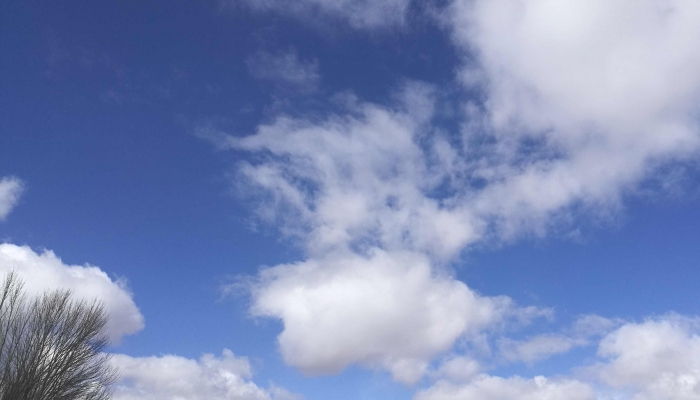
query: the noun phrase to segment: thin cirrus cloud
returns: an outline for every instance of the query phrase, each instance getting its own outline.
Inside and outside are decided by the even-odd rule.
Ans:
[[[0,180],[0,221],[5,220],[7,217],[17,204],[24,190],[24,183],[16,177],[5,177]]]
[[[264,51],[260,51],[252,55],[246,59],[246,63],[249,73],[256,79],[270,82],[277,85],[281,89],[291,90],[303,93],[310,93],[317,90],[321,78],[318,63],[316,60],[311,61],[301,60],[296,51],[290,50],[289,51],[277,52],[273,53]]]
[[[301,397],[274,386],[268,389],[261,388],[252,381],[252,371],[248,359],[244,357],[237,357],[230,351],[225,349],[219,357],[212,354],[205,354],[198,360],[172,355],[145,357],[133,357],[115,353],[111,357],[111,364],[120,371],[121,377],[115,387],[114,400],[147,400],[196,399],[227,400],[300,400]]]
[[[71,290],[76,298],[88,301],[98,300],[104,304],[105,310],[109,315],[106,331],[111,343],[117,343],[124,336],[139,332],[144,326],[144,319],[133,299],[124,282],[119,280],[113,280],[103,271],[98,267],[90,265],[66,265],[52,252],[48,250],[38,253],[27,246],[19,246],[4,242],[0,247],[0,274],[5,274],[13,271],[23,280],[25,288],[29,294],[38,294],[48,291],[59,289]]]
[[[411,0],[243,0],[242,2],[255,10],[264,11],[274,11],[280,13],[318,22],[330,18],[344,21],[355,29],[370,30],[385,29],[404,25],[406,16]]]

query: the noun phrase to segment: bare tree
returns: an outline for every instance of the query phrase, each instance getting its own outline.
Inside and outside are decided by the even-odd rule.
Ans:
[[[110,388],[116,377],[116,371],[109,365],[109,356],[103,352],[108,343],[105,331],[107,316],[101,303],[72,300],[72,292],[65,290],[49,292],[30,300],[23,290],[23,282],[12,272],[5,277],[0,290],[0,400],[106,400],[111,398]]]

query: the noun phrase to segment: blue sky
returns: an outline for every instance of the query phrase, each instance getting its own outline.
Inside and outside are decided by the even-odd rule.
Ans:
[[[700,310],[697,302],[699,201],[697,160],[700,148],[700,7],[691,0],[647,1],[458,0],[423,2],[408,0],[281,0],[46,2],[9,0],[0,9],[0,271],[18,270],[30,291],[69,286],[79,296],[102,298],[112,315],[113,361],[122,374],[114,399],[414,399],[418,400],[525,399],[700,399]]]

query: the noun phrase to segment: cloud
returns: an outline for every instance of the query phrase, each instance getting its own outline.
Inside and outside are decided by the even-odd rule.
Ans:
[[[245,59],[250,74],[257,79],[273,82],[282,88],[303,93],[308,93],[316,91],[321,78],[317,61],[304,61],[299,59],[298,54],[294,51],[272,53],[261,51]]]
[[[290,15],[318,22],[321,18],[328,18],[345,21],[352,27],[356,29],[365,29],[372,30],[389,28],[403,25],[409,8],[410,0],[244,0],[246,4],[253,9],[261,11],[275,11],[285,15]]]
[[[387,249],[410,249],[429,253],[439,258],[451,257],[466,245],[480,238],[482,223],[455,199],[444,200],[430,194],[446,182],[450,193],[455,192],[449,185],[453,170],[451,149],[440,136],[428,137],[430,120],[433,112],[432,87],[416,83],[407,86],[400,96],[400,105],[393,109],[371,104],[359,104],[344,116],[332,116],[321,122],[280,117],[272,124],[259,127],[257,134],[243,138],[228,137],[226,144],[231,148],[261,154],[264,158],[258,163],[241,164],[242,178],[253,184],[268,199],[260,209],[270,220],[284,214],[283,231],[302,238],[309,252],[316,254],[339,248],[377,246]],[[429,142],[426,148],[420,145],[422,138]]]
[[[307,240],[309,246],[361,242],[369,237],[387,248],[405,247],[449,257],[487,236],[507,240],[527,233],[545,234],[553,223],[577,209],[601,211],[617,207],[624,196],[662,164],[695,157],[700,144],[697,115],[700,91],[700,7],[693,1],[640,2],[629,0],[578,2],[573,1],[455,0],[448,8],[454,41],[473,62],[460,73],[466,83],[484,92],[485,101],[467,104],[462,139],[443,134],[430,127],[435,98],[427,86],[414,84],[404,91],[396,108],[359,103],[342,115],[314,121],[281,117],[271,124],[261,126],[256,135],[229,143],[231,147],[271,155],[266,163],[244,166],[243,173],[269,191],[273,205],[288,207],[314,238]]]
[[[286,362],[310,374],[339,372],[348,365],[356,363],[387,368],[399,382],[414,383],[426,372],[428,362],[436,355],[449,350],[457,338],[476,333],[502,319],[514,308],[510,300],[504,297],[490,298],[477,295],[464,284],[449,277],[436,275],[432,270],[429,260],[422,254],[405,252],[390,253],[375,249],[368,258],[353,254],[334,254],[320,260],[314,259],[296,264],[282,265],[263,270],[253,290],[253,315],[275,317],[284,321],[284,329],[279,338],[280,349]]]
[[[585,340],[572,338],[562,335],[540,335],[528,339],[524,341],[517,341],[509,339],[503,339],[498,342],[499,351],[501,357],[510,362],[521,361],[529,364],[546,358],[553,355],[565,353],[569,351],[574,347],[588,344]]]
[[[278,318],[285,324],[279,339],[280,349],[286,361],[310,374],[338,372],[348,365],[357,363],[389,370],[396,380],[412,384],[422,377],[433,357],[450,349],[457,339],[503,322],[506,316],[527,319],[542,314],[543,310],[517,308],[507,297],[481,297],[450,275],[443,261],[455,256],[465,245],[479,238],[480,222],[458,203],[432,197],[428,194],[450,179],[449,148],[436,136],[426,148],[419,143],[432,114],[432,87],[410,83],[400,95],[401,105],[394,110],[370,104],[359,105],[343,117],[331,117],[321,124],[282,117],[270,125],[260,127],[256,135],[239,139],[210,131],[206,136],[216,140],[219,147],[260,153],[260,162],[241,164],[241,182],[248,182],[247,192],[260,192],[260,215],[272,222],[278,221],[285,233],[299,241],[308,255],[307,261],[262,270],[252,289],[254,315]]]
[[[0,180],[0,222],[6,218],[16,205],[24,189],[24,185],[22,181],[13,177],[5,177]]]
[[[420,392],[415,396],[413,400],[509,400],[513,399],[526,400],[595,400],[595,393],[589,385],[575,380],[563,379],[550,379],[540,376],[530,379],[518,377],[504,378],[485,375],[480,375],[470,383],[462,385],[458,385],[445,381],[440,381],[430,388]]]
[[[483,369],[479,362],[469,357],[461,356],[453,356],[443,362],[435,372],[431,374],[434,377],[451,382],[465,383],[471,381]]]
[[[297,241],[308,255],[307,261],[263,270],[252,292],[254,315],[280,318],[285,328],[278,340],[285,360],[309,373],[333,373],[353,363],[387,368],[397,380],[410,383],[420,379],[432,358],[450,349],[457,339],[501,323],[505,314],[525,319],[544,314],[546,310],[516,308],[507,297],[489,298],[476,295],[463,283],[452,278],[445,265],[469,245],[485,238],[494,220],[495,211],[481,207],[485,190],[469,185],[469,172],[475,168],[459,157],[461,151],[430,127],[434,105],[432,86],[410,82],[398,96],[399,104],[392,108],[360,103],[350,105],[345,116],[331,116],[322,122],[281,117],[249,137],[236,138],[208,128],[202,135],[214,140],[218,147],[251,152],[259,155],[254,162],[241,162],[239,184],[247,181],[246,193],[259,193],[260,215]],[[410,309],[423,309],[418,318]]]
[[[239,165],[238,185],[259,198],[259,216],[275,225],[303,249],[307,260],[262,270],[253,293],[254,314],[282,319],[285,328],[278,340],[286,361],[310,372],[335,371],[351,363],[382,365],[399,380],[413,382],[426,372],[427,363],[473,329],[486,329],[500,318],[478,319],[480,307],[466,306],[496,301],[476,294],[450,276],[449,265],[464,251],[485,240],[505,241],[529,234],[544,235],[560,220],[575,221],[583,213],[604,213],[619,206],[624,198],[660,166],[696,157],[699,145],[697,115],[700,96],[700,5],[691,0],[639,1],[456,0],[447,7],[453,40],[470,64],[459,67],[464,89],[481,91],[483,97],[464,103],[460,132],[445,133],[434,126],[435,88],[421,83],[407,83],[391,106],[351,101],[341,113],[313,119],[279,117],[259,127],[255,134],[240,139],[212,129],[205,135],[222,147],[254,155]],[[532,362],[589,342],[570,332],[501,343],[506,359]],[[297,7],[328,13],[352,2],[300,2],[297,6],[272,1],[260,3],[260,8]],[[404,302],[425,310],[422,321],[405,317]],[[505,380],[507,387],[537,388],[536,380]],[[450,299],[471,294],[472,300],[457,308]],[[442,317],[453,322],[436,337],[431,329],[444,323]],[[574,383],[545,381],[542,391]],[[435,300],[427,304],[404,301],[413,296]],[[605,333],[593,318],[584,327]],[[396,325],[399,334],[381,324],[386,320]],[[342,335],[357,326],[353,341]],[[483,378],[479,388],[487,388],[493,378]],[[412,276],[421,276],[420,284],[408,284]],[[304,321],[313,321],[314,330],[304,329]],[[345,315],[359,318],[354,326]],[[311,345],[324,342],[323,352]]]
[[[224,350],[219,358],[212,354],[204,354],[199,360],[195,360],[173,355],[166,355],[158,357],[132,357],[120,354],[113,354],[111,360],[112,365],[120,371],[120,380],[115,387],[114,400],[147,400],[198,399],[225,400],[301,400],[300,396],[294,395],[280,388],[273,387],[268,390],[261,388],[251,381],[252,375],[250,364],[245,357],[236,357],[230,350]]]
[[[628,323],[608,335],[601,341],[598,352],[599,356],[609,360],[593,368],[602,381],[615,388],[632,390],[631,400],[693,400],[700,399],[700,319],[673,315],[669,315],[651,319],[641,323]]]
[[[124,282],[120,280],[114,281],[103,271],[99,267],[88,265],[66,265],[52,252],[48,250],[41,253],[37,253],[27,246],[18,246],[8,243],[0,244],[0,274],[5,274],[14,270],[24,282],[26,291],[31,294],[40,294],[47,290],[64,289],[70,289],[76,298],[91,301],[95,299],[102,301],[109,316],[106,329],[111,342],[118,342],[121,337],[140,331],[144,325],[144,319],[134,302],[131,294],[127,289]]]
[[[489,160],[479,173],[494,182],[482,195],[481,206],[504,217],[503,231],[516,231],[524,224],[533,224],[577,202],[588,204],[612,204],[660,164],[697,155],[699,145],[697,111],[700,98],[700,7],[695,1],[679,0],[662,1],[602,0],[586,1],[455,0],[447,10],[455,42],[473,61],[460,72],[466,85],[483,91],[486,101],[475,108],[480,122],[477,131],[467,131],[466,136],[483,135],[485,129],[496,143]]]
[[[647,319],[640,323],[627,322],[608,333],[599,341],[597,354],[598,360],[593,363],[575,368],[580,378],[564,377],[553,378],[537,377],[533,379],[516,377],[505,378],[473,373],[465,376],[445,374],[438,375],[441,379],[431,387],[418,393],[415,400],[526,399],[604,399],[611,398],[629,400],[700,400],[700,319],[672,314]],[[473,362],[464,364],[473,370]],[[613,325],[606,324],[606,331]],[[591,322],[589,317],[583,324]]]
[[[499,357],[508,362],[523,362],[529,365],[554,355],[566,353],[576,347],[588,346],[592,343],[592,339],[608,333],[621,322],[594,315],[587,315],[577,319],[573,326],[564,332],[544,334],[530,337],[523,340],[515,340],[507,338],[500,339],[497,343],[499,352]]]

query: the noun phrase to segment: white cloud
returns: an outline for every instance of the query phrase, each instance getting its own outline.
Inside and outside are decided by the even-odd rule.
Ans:
[[[224,350],[220,358],[210,354],[205,354],[199,360],[195,360],[173,355],[166,355],[158,357],[134,357],[118,354],[112,355],[111,362],[120,372],[120,380],[115,386],[114,400],[167,400],[184,399],[239,400],[300,400],[301,397],[293,395],[282,389],[274,387],[268,390],[261,388],[251,381],[252,373],[248,360],[243,357],[236,357],[230,350]]]
[[[595,400],[595,393],[589,385],[575,380],[563,379],[549,379],[540,376],[533,379],[527,379],[519,377],[504,378],[485,375],[481,375],[467,384],[458,385],[445,381],[440,381],[430,388],[420,392],[415,396],[413,400],[510,400],[514,399],[523,400]]]
[[[19,200],[24,188],[24,185],[22,181],[13,177],[5,177],[0,180],[0,221],[4,220],[8,216]]]
[[[528,339],[524,341],[518,341],[510,339],[503,339],[498,342],[499,351],[501,357],[510,362],[521,361],[529,364],[546,358],[553,355],[565,353],[569,351],[574,347],[584,345],[588,343],[585,339],[576,339],[562,335],[540,335]]]
[[[404,24],[410,0],[244,0],[250,7],[257,10],[272,10],[287,15],[291,15],[309,20],[318,20],[324,17],[342,20],[346,21],[351,27],[358,29],[368,29],[372,30],[391,27],[400,26]]]
[[[300,60],[298,54],[294,51],[272,53],[261,51],[249,57],[246,61],[249,73],[256,79],[271,81],[278,84],[282,87],[306,93],[316,91],[320,80],[319,68],[317,60],[309,61]]]
[[[529,364],[542,360],[554,355],[566,353],[576,347],[591,345],[593,337],[599,337],[609,332],[619,324],[618,322],[595,315],[587,315],[577,319],[572,327],[561,333],[551,333],[534,336],[521,340],[515,340],[508,338],[498,340],[499,357],[506,361],[513,362],[523,362]]]
[[[315,122],[285,118],[259,128],[257,135],[233,142],[232,147],[256,152],[271,151],[269,162],[244,168],[249,177],[293,209],[313,233],[309,245],[356,242],[371,237],[387,247],[405,247],[450,257],[493,230],[496,237],[509,238],[528,232],[543,234],[556,216],[569,212],[574,204],[598,210],[617,206],[625,192],[647,177],[658,164],[697,155],[699,140],[697,113],[700,102],[700,7],[693,0],[644,1],[627,0],[578,2],[574,1],[455,0],[448,9],[456,43],[478,63],[463,71],[486,93],[486,102],[480,106],[471,105],[463,144],[455,145],[429,129],[433,106],[430,91],[415,84],[401,96],[403,104],[395,109],[361,103],[346,115]],[[490,141],[473,142],[485,135],[490,136]]]
[[[240,139],[228,138],[227,146],[270,156],[256,164],[243,164],[241,171],[245,178],[266,192],[270,201],[260,208],[273,216],[285,215],[284,229],[302,237],[311,253],[322,253],[331,249],[371,245],[375,244],[385,249],[418,250],[440,258],[448,258],[480,237],[483,222],[476,218],[454,198],[446,201],[428,194],[450,178],[454,169],[448,156],[452,150],[443,138],[423,136],[429,133],[427,125],[432,115],[432,87],[413,83],[401,94],[401,105],[394,110],[370,104],[362,104],[348,111],[345,117],[331,117],[320,123],[281,117],[272,124],[260,127],[256,135]],[[418,142],[429,138],[429,148],[423,148]]]
[[[199,134],[216,140],[219,146],[262,154],[255,163],[242,163],[240,169],[243,179],[252,184],[245,192],[261,191],[261,216],[280,223],[282,231],[298,239],[310,257],[306,262],[264,270],[253,293],[254,314],[282,319],[285,328],[279,339],[285,361],[311,373],[337,371],[352,363],[386,367],[399,381],[414,382],[426,372],[430,359],[450,349],[457,339],[501,321],[506,311],[524,319],[543,314],[543,310],[514,308],[508,298],[486,298],[473,294],[467,286],[446,274],[444,264],[470,244],[483,238],[490,217],[476,206],[471,187],[461,179],[469,169],[446,139],[429,130],[433,110],[432,87],[410,83],[399,96],[401,104],[394,109],[368,104],[351,105],[345,117],[331,117],[320,123],[282,117],[271,124],[260,127],[256,135],[239,139],[209,130]],[[419,318],[409,311],[413,308],[424,310]]]
[[[533,226],[575,202],[587,204],[616,203],[624,191],[645,177],[659,163],[696,155],[699,146],[697,113],[700,97],[700,4],[691,0],[635,1],[631,0],[555,1],[551,0],[455,0],[449,10],[456,43],[478,63],[462,70],[466,83],[480,87],[487,96],[483,111],[486,115],[481,128],[487,128],[496,140],[494,153],[483,168],[477,172],[493,182],[479,195],[478,208],[502,217],[504,232],[516,232],[525,225]]]
[[[431,375],[436,378],[443,379],[450,382],[465,383],[470,381],[480,372],[482,368],[479,362],[469,357],[461,356],[453,356],[443,362],[435,372]]]
[[[554,379],[539,377],[530,380],[519,377],[502,378],[483,374],[475,377],[473,373],[463,376],[456,374],[438,374],[442,379],[429,388],[417,394],[414,400],[528,399],[595,399],[644,400],[700,400],[700,319],[672,314],[649,319],[641,323],[626,323],[606,335],[600,340],[597,355],[599,359],[595,364],[574,368],[582,378],[561,377]],[[584,330],[598,334],[610,329],[618,321],[608,321],[602,325],[601,320],[593,324],[604,329]],[[593,320],[587,317],[575,324],[574,333],[580,325],[588,325]],[[462,364],[472,371],[475,364],[466,358]],[[459,368],[451,368],[458,372]]]
[[[219,131],[202,135],[217,139],[219,145],[256,154],[254,161],[240,164],[241,178],[251,184],[247,192],[259,191],[261,215],[300,243],[308,260],[263,271],[253,296],[256,314],[280,318],[286,329],[278,338],[285,360],[310,372],[337,370],[350,363],[379,364],[391,370],[399,381],[416,381],[426,371],[429,359],[445,351],[474,326],[483,329],[498,318],[481,321],[474,314],[454,305],[450,297],[432,294],[442,285],[459,297],[472,292],[463,284],[444,275],[445,265],[473,244],[486,239],[507,240],[527,233],[544,234],[560,218],[583,208],[603,212],[619,205],[624,195],[664,163],[681,161],[698,154],[698,104],[700,104],[700,5],[693,0],[454,0],[448,8],[454,40],[477,65],[461,69],[465,85],[476,85],[486,96],[483,104],[469,104],[461,142],[432,128],[434,88],[410,83],[400,95],[394,108],[358,102],[349,104],[344,114],[313,120],[280,117],[245,139],[229,137]],[[512,342],[503,346],[509,359],[531,361],[565,351],[584,342],[570,335],[533,338],[530,342]],[[274,1],[260,3],[260,7],[338,10],[354,2],[300,2],[297,6]],[[415,307],[424,307],[424,319],[416,322],[426,329],[410,329],[417,320],[404,318],[407,308],[402,302],[411,293],[434,300],[430,305],[405,301]],[[425,333],[441,324],[445,315],[453,322],[439,336]],[[421,285],[405,285],[413,271],[423,271]],[[393,321],[400,340],[386,344],[393,331],[379,322]],[[508,380],[508,385],[526,388],[536,381]],[[377,287],[406,289],[375,293]],[[303,321],[313,321],[314,330],[303,328]],[[361,302],[355,298],[366,292],[373,294]],[[589,320],[588,329],[605,329]],[[342,332],[355,332],[352,342]],[[358,316],[353,325],[345,316]],[[492,298],[473,297],[484,303]]]
[[[578,318],[571,329],[572,334],[578,337],[584,337],[584,338],[603,335],[608,333],[623,323],[623,321],[619,319],[609,319],[593,314],[589,314]]]
[[[96,299],[102,301],[109,316],[107,327],[107,332],[112,342],[117,342],[125,335],[132,334],[142,329],[144,325],[144,320],[123,281],[114,281],[103,271],[99,267],[88,265],[66,265],[52,252],[47,250],[40,254],[35,252],[27,246],[18,246],[8,243],[0,244],[0,274],[5,274],[14,270],[24,282],[26,291],[31,294],[40,294],[47,290],[68,289],[72,291],[77,298],[91,301]]]
[[[600,343],[598,355],[609,360],[594,368],[602,381],[615,388],[633,390],[632,400],[700,400],[700,320],[676,315],[669,315],[662,317],[648,320],[642,323],[628,323],[606,336]]]
[[[338,372],[348,365],[356,363],[387,368],[399,382],[414,383],[422,377],[431,358],[450,349],[457,338],[470,333],[475,333],[504,318],[506,314],[513,311],[511,301],[505,297],[494,298],[482,297],[470,290],[466,285],[447,276],[438,276],[433,271],[426,256],[416,253],[390,253],[375,249],[369,257],[352,254],[329,255],[325,258],[271,268],[263,270],[253,290],[253,315],[281,318],[284,323],[284,330],[279,337],[280,348],[286,362],[310,374]]]

